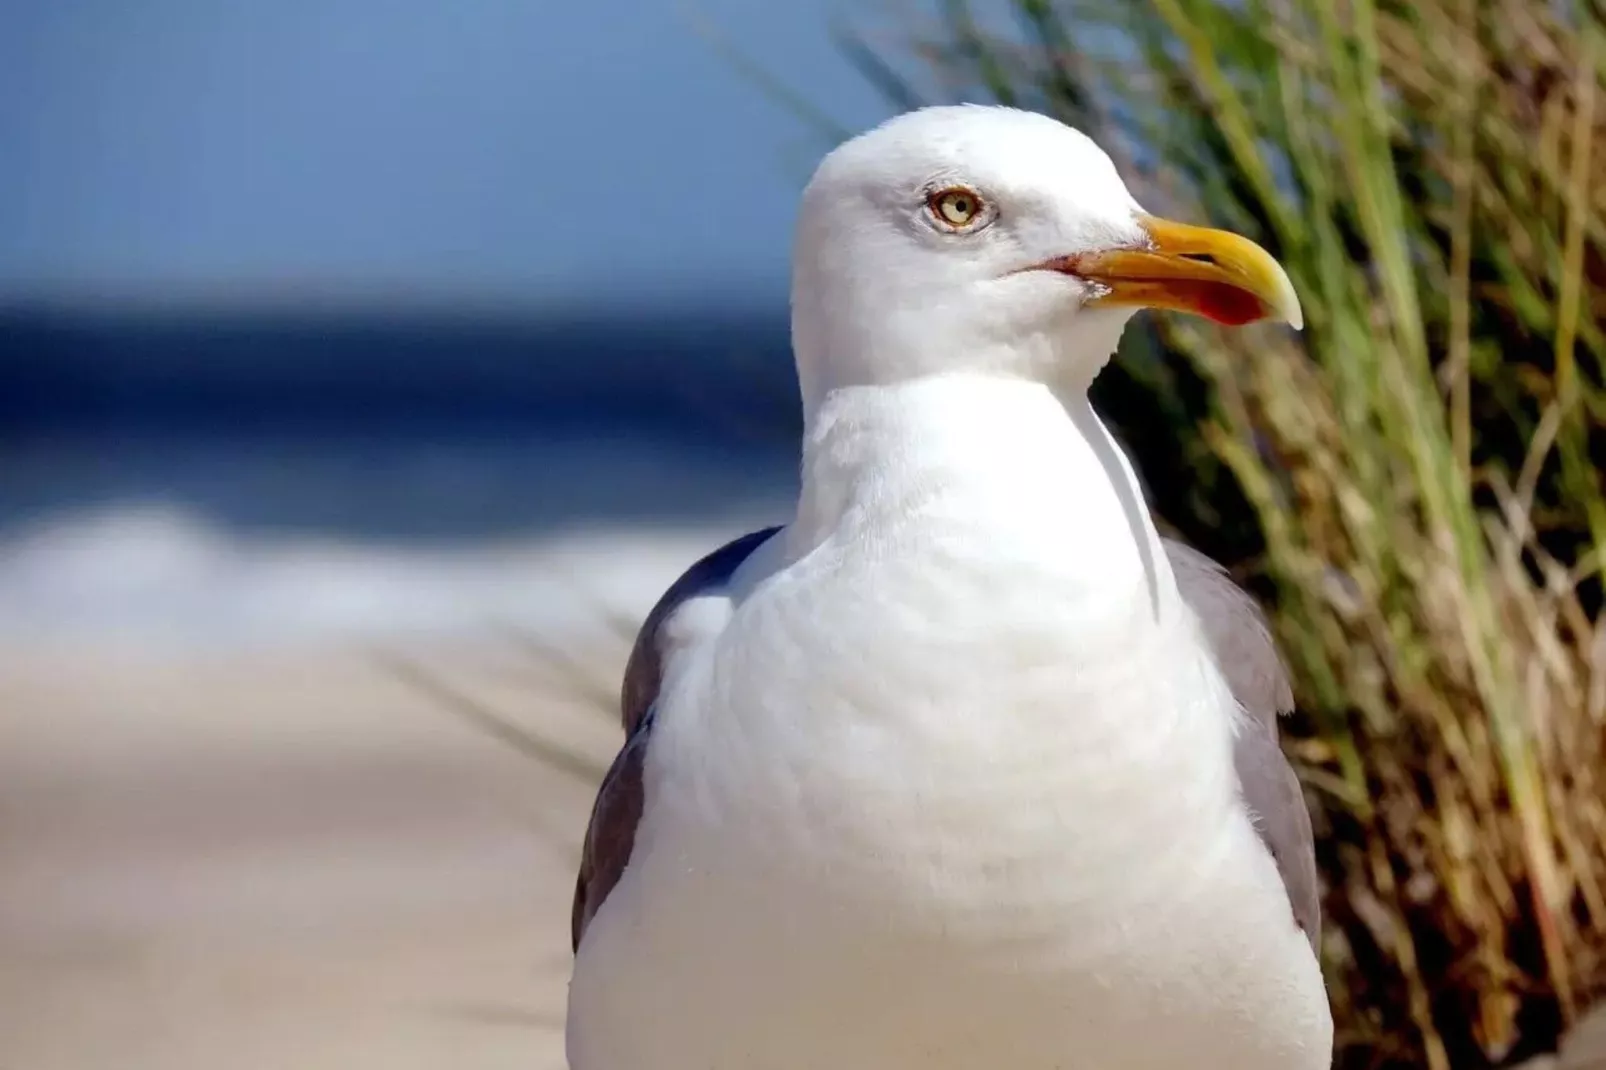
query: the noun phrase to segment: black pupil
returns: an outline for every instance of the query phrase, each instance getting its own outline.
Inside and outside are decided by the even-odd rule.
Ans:
[[[952,202],[952,206],[955,213],[961,215],[966,215],[970,214],[970,203],[967,198],[961,197],[955,197]]]

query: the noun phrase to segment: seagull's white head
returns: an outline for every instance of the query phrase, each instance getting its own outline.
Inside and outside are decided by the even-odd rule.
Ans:
[[[1008,108],[963,105],[927,108],[905,114],[840,146],[824,159],[804,193],[795,244],[792,299],[794,340],[806,408],[812,409],[834,387],[890,383],[957,371],[976,371],[1086,387],[1108,360],[1130,315],[1143,306],[1187,311],[1234,325],[1274,317],[1301,326],[1300,305],[1285,272],[1264,249],[1237,235],[1154,218],[1139,207],[1106,154],[1085,135],[1046,116]]]

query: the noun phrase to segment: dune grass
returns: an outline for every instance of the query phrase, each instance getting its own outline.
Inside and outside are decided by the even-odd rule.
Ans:
[[[1260,240],[1284,262],[1306,306],[1307,330],[1227,333],[1176,319],[1157,324],[1099,389],[1139,459],[1165,521],[1261,583],[1298,683],[1302,709],[1289,734],[1317,812],[1328,921],[1323,948],[1339,1015],[1341,1066],[1479,1067],[1548,1047],[1585,1000],[1606,989],[1606,635],[1600,572],[1606,557],[1605,299],[1596,293],[1606,269],[1606,102],[1601,101],[1606,5],[1525,0],[1012,0],[1009,24],[986,26],[965,2],[947,0],[927,22],[908,14],[893,44],[846,36],[848,54],[901,105],[930,98],[899,76],[912,56],[949,96],[1014,103],[1064,117],[1100,139],[1151,209],[1229,226]]]

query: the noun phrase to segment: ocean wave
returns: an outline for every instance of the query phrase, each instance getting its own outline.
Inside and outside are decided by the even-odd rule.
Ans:
[[[0,643],[16,644],[103,641],[142,645],[224,646],[416,637],[456,637],[509,625],[542,637],[571,636],[575,630],[638,620],[686,565],[726,539],[766,522],[762,516],[726,516],[670,526],[644,523],[570,529],[537,537],[470,540],[426,546],[310,535],[244,533],[223,528],[193,509],[163,504],[128,504],[51,517],[9,530],[0,544]]]

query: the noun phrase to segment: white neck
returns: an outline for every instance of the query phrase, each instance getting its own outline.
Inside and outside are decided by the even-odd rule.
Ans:
[[[849,387],[828,392],[806,422],[802,487],[796,520],[788,529],[788,556],[796,559],[831,541],[914,552],[940,544],[997,559],[1003,568],[1028,568],[1073,592],[1086,613],[1129,612],[1137,599],[1154,622],[1170,624],[1179,603],[1174,579],[1131,466],[1093,410],[1084,390],[1055,392],[1042,383],[990,374],[952,373],[890,385]]]

